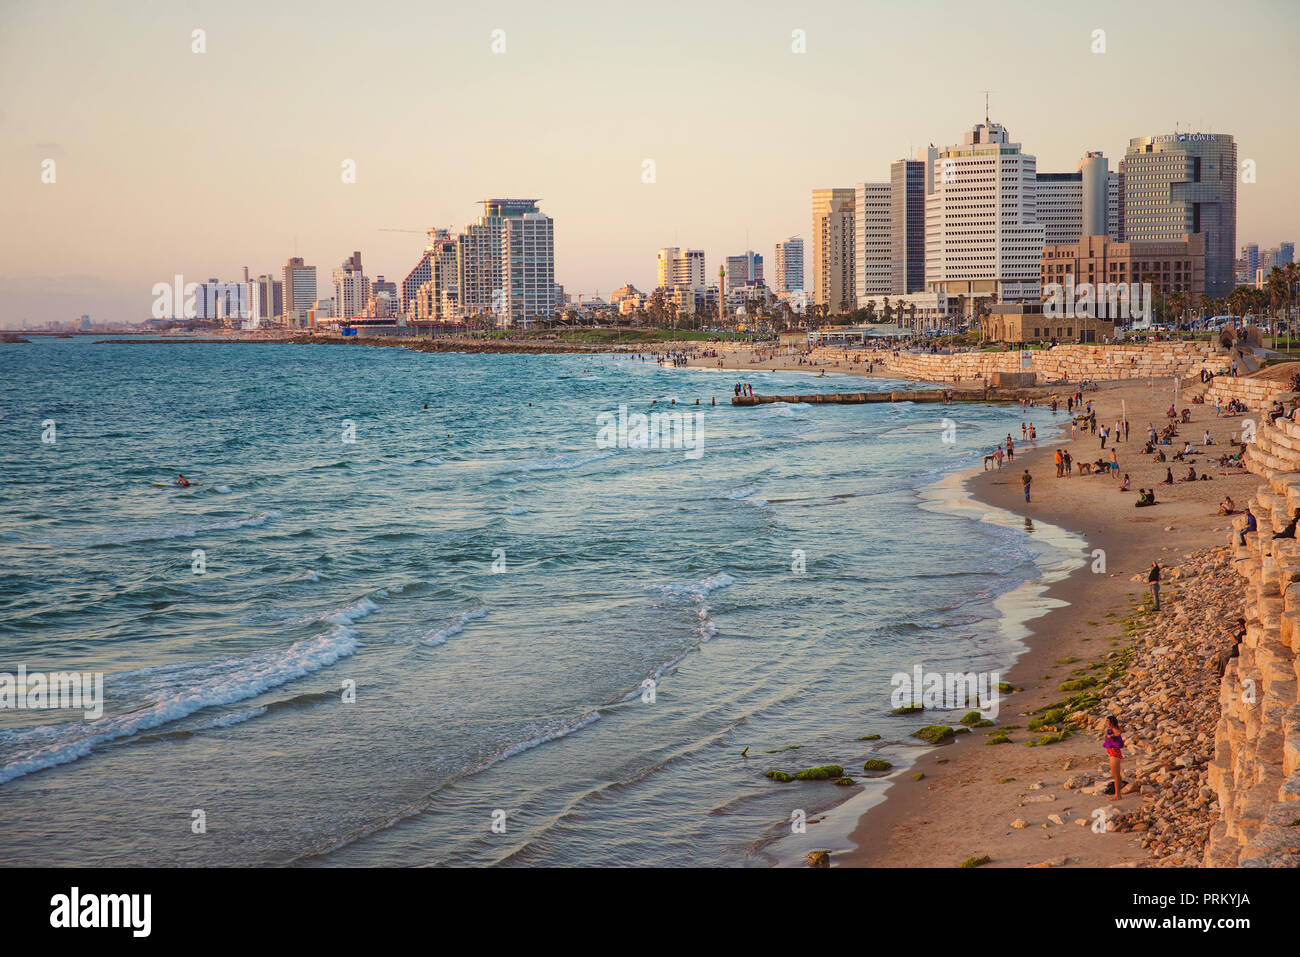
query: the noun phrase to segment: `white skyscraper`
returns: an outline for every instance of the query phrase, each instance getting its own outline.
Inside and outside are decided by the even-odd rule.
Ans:
[[[787,296],[804,291],[804,257],[803,240],[796,235],[775,244],[773,274],[773,291],[779,296]]]
[[[1020,144],[1012,143],[1002,125],[985,121],[965,133],[961,145],[928,149],[926,176],[926,289],[965,299],[968,315],[974,298],[988,296],[996,301],[1039,301],[1040,262],[1045,230],[1037,215],[1036,157],[1021,152]]]
[[[665,289],[670,288],[674,283],[674,277],[675,263],[680,252],[679,247],[665,247],[658,251],[657,260],[656,287]]]
[[[508,325],[523,325],[540,318],[549,318],[557,308],[555,301],[553,220],[542,212],[533,210],[519,216],[506,218],[504,222],[504,265],[503,270]]]
[[[854,190],[854,289],[858,304],[866,297],[888,294],[890,290],[891,258],[891,183],[858,183]]]
[[[656,284],[658,288],[669,289],[678,286],[702,291],[706,288],[704,251],[699,249],[682,249],[678,247],[664,247],[659,250],[657,257],[657,271]]]
[[[359,250],[332,271],[332,278],[334,309],[340,318],[349,318],[364,315],[370,294],[370,284],[361,267],[361,258]]]

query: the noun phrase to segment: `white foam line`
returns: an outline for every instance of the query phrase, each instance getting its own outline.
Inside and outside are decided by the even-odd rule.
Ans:
[[[420,637],[420,643],[429,646],[439,646],[446,643],[449,638],[461,633],[469,622],[483,618],[488,612],[487,607],[480,607],[460,614],[453,623],[441,629],[428,632]]]
[[[206,707],[229,704],[252,697],[321,669],[356,652],[355,631],[336,625],[329,632],[300,641],[285,650],[214,663],[200,663],[199,667],[222,666],[222,672],[181,689],[169,689],[169,693],[149,706],[118,716],[30,729],[34,733],[51,733],[64,739],[43,747],[18,752],[0,768],[0,784],[36,771],[72,762],[91,753],[95,746],[180,719]]]

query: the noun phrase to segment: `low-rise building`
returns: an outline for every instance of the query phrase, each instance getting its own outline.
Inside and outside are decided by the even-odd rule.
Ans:
[[[1114,340],[1115,322],[1086,315],[1058,316],[1045,314],[1042,303],[992,303],[987,314],[981,317],[980,322],[984,338],[995,342],[1018,343],[1045,342],[1068,343],[1072,342],[1093,343]]]
[[[1085,236],[1076,244],[1043,247],[1041,261],[1042,298],[1049,298],[1048,285],[1089,284],[1151,283],[1152,294],[1164,296],[1176,291],[1198,296],[1205,292],[1206,248],[1204,234],[1184,234],[1181,240],[1153,240],[1118,242],[1104,236]]]

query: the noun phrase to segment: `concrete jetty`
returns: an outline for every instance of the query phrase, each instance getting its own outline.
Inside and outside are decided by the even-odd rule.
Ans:
[[[771,403],[854,404],[902,402],[943,402],[945,397],[945,390],[923,390],[880,392],[826,393],[799,395],[774,395],[732,396],[732,404],[736,406],[752,406]],[[990,397],[984,393],[965,394],[955,391],[952,396],[953,401],[982,401]]]

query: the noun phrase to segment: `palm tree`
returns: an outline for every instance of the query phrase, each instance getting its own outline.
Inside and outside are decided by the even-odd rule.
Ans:
[[[1227,303],[1232,316],[1243,317],[1249,310],[1252,290],[1248,286],[1239,285],[1227,296]]]
[[[1265,290],[1269,304],[1274,310],[1274,316],[1285,316],[1290,297],[1290,289],[1287,283],[1285,275],[1280,267],[1274,265],[1266,281]]]
[[[1145,284],[1150,285],[1153,291],[1152,304],[1153,320],[1164,315],[1165,305],[1165,298],[1162,294],[1159,281],[1159,277],[1152,273],[1146,273],[1141,278],[1141,282]]]
[[[1187,305],[1188,296],[1181,291],[1173,291],[1167,298],[1168,305],[1175,320],[1175,325],[1181,328],[1182,322],[1182,314]]]

